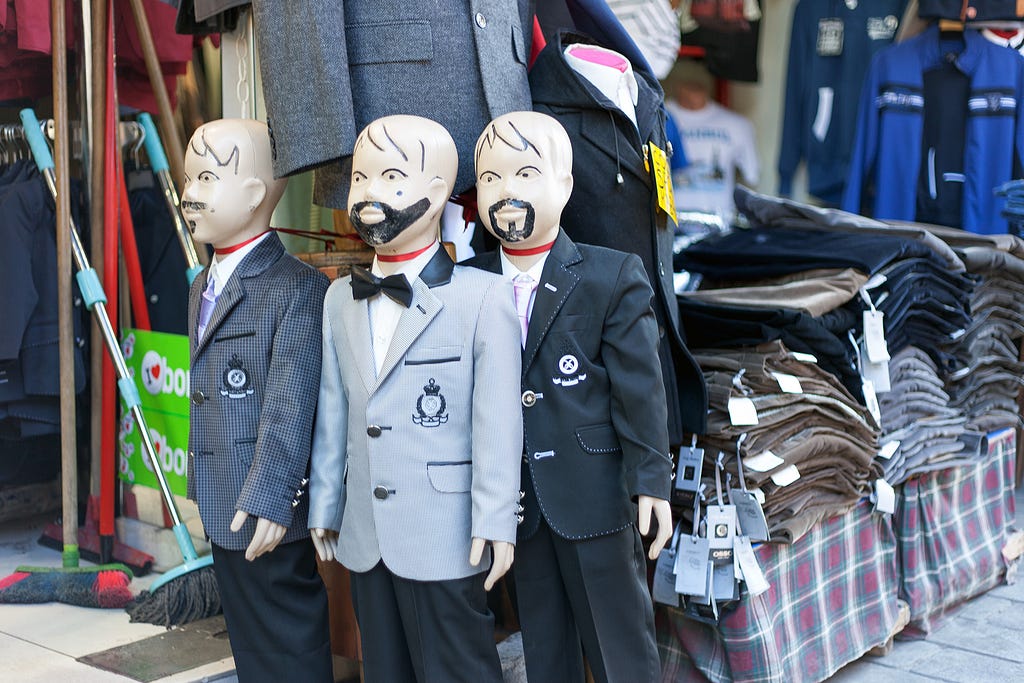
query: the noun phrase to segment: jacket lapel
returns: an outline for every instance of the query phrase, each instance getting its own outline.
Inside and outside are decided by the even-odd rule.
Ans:
[[[576,246],[561,229],[544,266],[534,302],[523,358],[522,373],[524,377],[534,361],[542,342],[559,311],[581,278],[568,267],[582,261],[582,256]]]
[[[409,349],[443,307],[442,301],[431,293],[429,287],[418,277],[412,284],[414,295],[411,305],[402,312],[381,369],[376,378],[374,390],[380,386],[405,355]]]
[[[197,327],[202,298],[202,293],[206,288],[208,280],[209,268],[205,268],[198,276],[190,289],[189,296],[189,318],[187,324],[190,343],[190,358],[194,358],[198,347],[196,336]]]
[[[357,364],[359,373],[365,388],[368,393],[372,392],[376,384],[375,368],[373,351],[369,323],[368,300],[355,300],[351,295],[351,287],[347,296],[344,301],[341,312],[341,319],[344,331]]]

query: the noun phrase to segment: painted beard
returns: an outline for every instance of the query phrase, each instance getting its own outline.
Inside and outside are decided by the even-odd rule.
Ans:
[[[396,209],[387,204],[378,202],[360,202],[353,205],[350,210],[349,216],[352,223],[360,237],[371,246],[379,246],[389,243],[402,232],[425,214],[430,207],[430,199],[424,198],[403,209]],[[360,213],[364,208],[374,207],[384,214],[384,219],[376,223],[366,224],[360,218]]]
[[[504,242],[513,243],[520,242],[530,237],[534,230],[535,216],[534,207],[529,202],[513,199],[504,199],[490,206],[488,212],[491,224],[497,236]],[[504,208],[525,209],[525,216],[520,227],[514,222],[506,222],[507,227],[503,229],[499,224],[499,219],[496,214]]]
[[[207,207],[206,203],[202,202],[190,201],[184,200],[180,202],[180,207],[183,212],[200,212],[205,211]],[[194,235],[197,228],[197,221],[193,220],[187,220],[188,225],[190,232]]]

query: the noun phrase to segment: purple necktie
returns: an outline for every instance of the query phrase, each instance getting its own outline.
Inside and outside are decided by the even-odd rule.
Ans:
[[[202,301],[197,332],[197,342],[202,340],[213,313],[216,304],[215,285],[215,280],[211,272],[209,278],[208,285],[202,294]]]

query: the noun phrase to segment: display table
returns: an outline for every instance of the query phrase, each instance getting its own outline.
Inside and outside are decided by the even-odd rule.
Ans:
[[[910,604],[911,622],[899,637],[924,637],[949,609],[1002,583],[1006,568],[1001,551],[1006,542],[1015,517],[1014,489],[1016,453],[1016,435],[1014,429],[1003,429],[988,434],[988,457],[984,463],[933,472],[913,477],[904,484],[901,499],[893,519],[897,539],[901,576],[900,596]]]
[[[919,638],[950,608],[1001,583],[1006,569],[1001,553],[1014,517],[1013,493],[1016,441],[1013,429],[990,433],[988,458],[983,462],[913,477],[899,490],[895,516],[877,514],[866,500],[849,512],[818,524],[792,545],[762,544],[755,552],[771,588],[757,598],[744,597],[734,610],[723,616],[717,628],[685,617],[680,610],[658,606],[657,626],[664,681],[740,681],[782,683],[822,680],[874,647],[886,643],[898,619],[900,597],[910,603],[912,625],[902,633]]]
[[[756,549],[757,558],[771,587],[757,598],[745,597],[734,611],[722,617],[718,628],[685,618],[680,610],[659,606],[657,626],[664,681],[753,681],[779,683],[822,680],[873,647],[885,643],[897,621],[899,585],[896,538],[887,517],[873,512],[873,506],[864,500],[851,511],[819,523],[792,545],[764,544]]]

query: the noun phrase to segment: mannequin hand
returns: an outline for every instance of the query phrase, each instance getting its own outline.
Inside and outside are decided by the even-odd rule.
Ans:
[[[491,542],[493,555],[493,563],[490,571],[485,579],[484,588],[488,592],[494,585],[510,568],[514,559],[514,545],[508,542],[498,541],[490,542],[484,539],[473,537],[469,561],[472,566],[478,566],[481,560],[486,543]]]
[[[649,534],[652,508],[658,524],[658,530],[657,535],[651,545],[649,552],[649,559],[656,560],[659,554],[671,537],[673,532],[670,503],[666,500],[640,494],[638,501],[639,507],[638,524],[641,535]]]
[[[273,551],[287,532],[287,527],[276,523],[264,518],[257,518],[256,528],[251,541],[245,552],[245,556],[248,561],[252,561],[261,555]],[[230,526],[231,532],[239,532],[249,515],[240,509],[235,514]]]
[[[325,562],[331,561],[337,557],[338,532],[331,530],[319,528],[315,528],[310,530],[312,540],[319,558]]]

